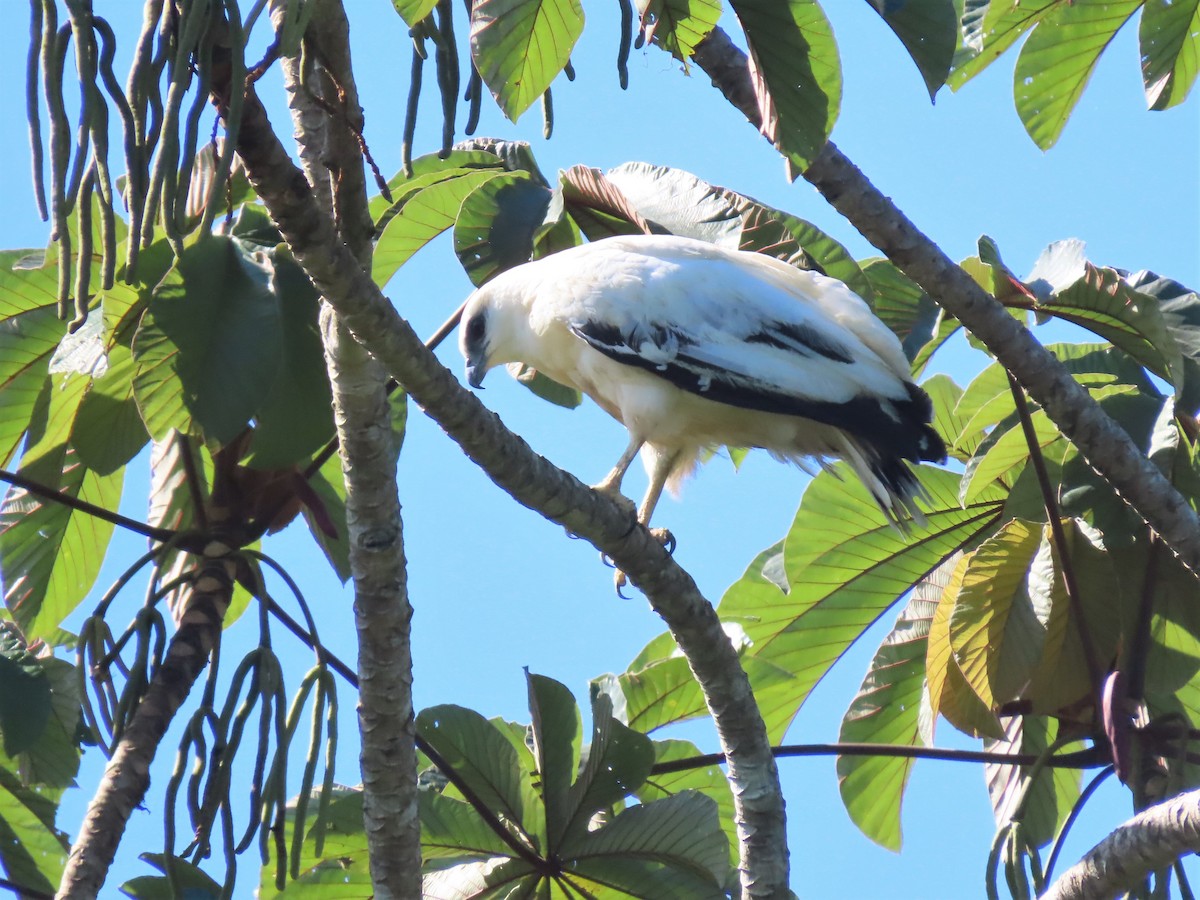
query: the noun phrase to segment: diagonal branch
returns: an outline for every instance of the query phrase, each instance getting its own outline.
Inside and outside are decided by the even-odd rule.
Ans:
[[[633,523],[623,509],[534,453],[524,441],[511,432],[442,366],[390,304],[350,252],[337,239],[328,217],[316,206],[307,182],[280,144],[252,88],[247,89],[237,148],[257,193],[308,276],[354,334],[424,409],[498,485],[521,503],[587,540],[612,559],[646,595],[685,653],[713,715],[721,744],[728,756],[742,856],[742,889],[750,897],[787,897],[788,870],[784,810],[775,762],[748,680],[711,604],[702,596],[690,576],[675,563],[648,530]],[[222,114],[227,113],[229,79],[214,76],[215,99]]]
[[[976,336],[1016,378],[1091,465],[1151,527],[1193,572],[1200,572],[1200,519],[1174,486],[1036,338],[925,235],[842,154],[830,141],[803,175],[866,238]],[[697,46],[693,59],[712,78],[714,85],[757,127],[760,121],[746,57],[718,27]]]
[[[321,327],[347,495],[346,510],[358,645],[359,719],[364,822],[374,896],[380,899],[418,897],[421,891],[421,860],[410,632],[412,609],[408,594],[402,523],[396,480],[397,440],[392,431],[386,372],[354,339],[328,302],[322,304]],[[305,34],[305,54],[283,60],[284,78],[292,110],[295,135],[308,177],[344,244],[363,267],[369,270],[373,224],[368,208],[361,146],[362,116],[352,71],[345,10],[338,0],[319,3]],[[274,14],[286,15],[286,4],[276,3]]]
[[[1100,900],[1136,890],[1150,873],[1166,868],[1185,854],[1200,852],[1200,791],[1191,791],[1145,810],[1122,824],[1092,849],[1074,866],[1066,871],[1042,896],[1042,900]]]

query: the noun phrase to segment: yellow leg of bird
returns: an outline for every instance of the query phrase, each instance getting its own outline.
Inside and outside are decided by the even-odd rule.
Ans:
[[[640,450],[644,441],[634,436],[612,470],[602,481],[593,486],[593,490],[604,494],[608,496],[621,506],[629,509],[632,514],[634,509],[633,503],[621,493],[621,487],[625,474]]]
[[[668,455],[660,454],[656,460],[651,474],[649,486],[638,511],[638,522],[648,528],[650,520],[663,491],[665,483],[678,460],[679,453]],[[675,538],[668,529],[650,529],[651,533],[671,554],[674,550],[676,545]],[[615,574],[614,579],[617,592],[620,596],[627,581],[625,573],[618,569]]]

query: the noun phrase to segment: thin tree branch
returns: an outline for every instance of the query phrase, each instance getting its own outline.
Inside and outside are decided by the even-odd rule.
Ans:
[[[325,301],[321,313],[321,328],[347,494],[346,512],[358,645],[360,755],[364,820],[373,893],[380,900],[421,896],[421,860],[410,633],[412,610],[408,595],[401,512],[396,483],[397,440],[392,431],[386,372],[353,337],[333,308]],[[306,54],[284,61],[284,78],[302,159],[316,161],[306,169],[316,197],[329,197],[324,213],[334,221],[339,242],[369,271],[374,227],[368,210],[361,137],[363,120],[352,70],[346,15],[340,0],[326,0],[318,5],[304,37]],[[285,4],[275,4],[275,14],[286,14]]]
[[[104,882],[132,811],[140,805],[150,784],[149,769],[159,745],[174,716],[204,667],[217,640],[232,594],[234,570],[229,547],[215,540],[204,550],[205,562],[182,609],[178,627],[161,664],[118,742],[77,834],[56,896],[57,900],[89,900],[97,896]]]
[[[247,89],[237,148],[257,193],[309,277],[357,337],[424,409],[498,485],[520,502],[593,544],[624,570],[666,622],[687,657],[712,713],[722,747],[728,753],[742,857],[742,889],[749,897],[787,897],[788,872],[784,808],[774,759],[748,680],[712,606],[646,528],[638,526],[620,506],[537,455],[455,379],[424,346],[334,234],[329,218],[316,207],[306,181],[280,144],[253,89]],[[212,79],[219,112],[227,113],[228,76]]]
[[[1093,848],[1075,865],[1064,873],[1043,896],[1042,900],[1098,900],[1114,897],[1138,887],[1150,873],[1167,867],[1186,853],[1200,852],[1200,791],[1191,791],[1149,808],[1126,821]]]
[[[15,473],[0,468],[0,480],[40,497],[94,517],[159,542],[164,542],[173,538],[176,533],[168,529],[157,528],[64,493]]]
[[[1159,469],[1144,455],[1121,426],[1113,421],[1035,337],[933,243],[830,142],[803,175],[856,229],[977,337],[1016,378],[1084,457],[1165,542],[1193,572],[1200,572],[1200,518]],[[758,128],[761,124],[746,57],[719,27],[698,44],[693,59],[712,78],[714,85]]]

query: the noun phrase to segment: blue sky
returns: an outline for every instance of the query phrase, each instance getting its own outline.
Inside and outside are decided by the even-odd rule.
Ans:
[[[1200,287],[1200,119],[1196,99],[1165,114],[1144,111],[1134,26],[1127,26],[1105,56],[1057,147],[1044,154],[1024,134],[1011,98],[1013,53],[955,95],[943,89],[934,106],[901,46],[866,3],[828,2],[826,6],[840,47],[846,89],[833,139],[854,162],[954,259],[972,255],[979,235],[989,234],[1017,274],[1027,272],[1045,244],[1072,236],[1086,241],[1091,261],[1133,270],[1147,268]],[[639,595],[619,600],[595,551],[505,496],[428,420],[414,408],[398,471],[414,619],[416,705],[455,702],[491,716],[527,721],[522,666],[564,682],[586,704],[588,679],[620,670],[664,627]],[[878,254],[804,182],[787,183],[780,159],[695,69],[687,76],[670,56],[652,47],[632,52],[629,91],[621,92],[616,79],[617,4],[588,3],[588,25],[573,57],[577,78],[555,82],[556,134],[546,142],[536,107],[514,126],[486,101],[477,134],[530,141],[546,175],[578,163],[603,168],[634,160],[676,166],[812,221],[845,243],[857,258]],[[788,806],[794,888],[804,897],[932,898],[982,895],[981,879],[993,828],[981,770],[963,764],[919,763],[904,806],[905,850],[897,856],[860,836],[841,807],[832,758],[782,761]],[[664,499],[655,518],[679,538],[678,559],[714,603],[755,555],[786,533],[808,477],[753,453],[739,472],[716,458],[685,488],[682,500]],[[410,57],[406,29],[385,0],[347,0],[359,88],[366,114],[365,136],[385,175],[397,171]],[[623,429],[590,403],[570,412],[544,404],[497,372],[482,399],[540,453],[590,483],[604,476],[626,443]],[[42,246],[49,231],[34,212],[23,129],[24,11],[11,23],[0,67],[11,89],[0,96],[11,139],[0,144],[6,179],[0,246]],[[400,270],[386,292],[419,333],[430,334],[471,289],[444,238]],[[350,593],[337,584],[304,531],[292,529],[266,546],[303,584],[330,649],[351,663],[355,655]],[[798,716],[787,738],[792,743],[832,741],[874,649],[896,615],[889,612],[838,665]],[[160,810],[137,811],[109,889],[144,870],[135,855],[159,849]],[[1127,796],[1106,786],[1064,857],[1071,861],[1130,811]],[[101,762],[91,758],[61,813],[60,826],[74,833]],[[935,367],[965,384],[983,363],[964,343],[935,358]],[[338,780],[358,781],[351,694],[346,689]],[[437,97],[427,89],[416,139],[417,153],[435,150],[440,138]],[[145,517],[145,458],[131,464],[123,512]],[[117,536],[102,584],[143,550],[141,540]],[[140,4],[109,5],[127,57]],[[277,77],[260,84],[280,134],[290,134]],[[247,620],[230,631],[226,660],[256,638]],[[178,735],[170,735],[156,766],[154,797],[164,784]],[[280,638],[296,683],[312,657]],[[684,733],[708,751],[717,748],[710,724],[698,723]],[[463,366],[452,341],[438,355],[457,373]],[[646,481],[636,466],[625,485],[638,498]],[[938,743],[967,746],[942,722]],[[135,598],[117,616],[131,615]]]

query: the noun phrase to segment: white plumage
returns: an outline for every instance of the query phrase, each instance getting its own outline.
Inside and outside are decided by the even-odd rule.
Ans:
[[[930,399],[913,381],[898,339],[845,284],[761,254],[727,250],[705,242],[673,236],[612,237],[570,249],[501,273],[467,299],[459,337],[471,385],[478,387],[489,367],[521,361],[554,380],[584,392],[627,427],[631,441],[614,469],[596,488],[616,493],[632,459],[641,449],[651,482],[637,517],[647,525],[664,485],[676,491],[704,450],[722,446],[762,448],[792,462],[845,458],[892,521],[921,516],[915,501],[922,489],[904,461],[942,460],[945,446],[930,426]]]

